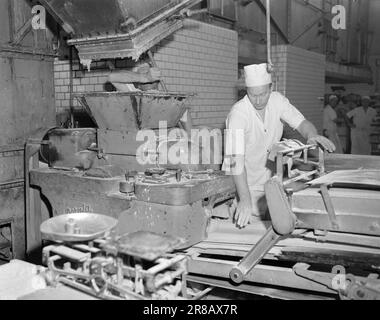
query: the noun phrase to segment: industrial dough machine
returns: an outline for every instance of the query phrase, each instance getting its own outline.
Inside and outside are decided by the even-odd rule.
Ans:
[[[119,235],[134,231],[152,231],[163,235],[180,236],[185,239],[183,247],[190,246],[204,239],[215,207],[222,205],[234,195],[235,189],[232,179],[222,174],[219,161],[191,161],[194,143],[182,138],[180,134],[169,135],[187,109],[193,93],[170,92],[151,90],[127,92],[87,92],[74,95],[93,120],[98,128],[53,129],[48,132],[44,141],[29,141],[26,147],[26,172],[28,172],[30,159],[39,155],[47,163],[48,168],[34,168],[27,175],[26,187],[34,187],[34,196],[28,189],[26,193],[26,218],[29,252],[40,245],[39,226],[43,221],[37,202],[42,198],[52,216],[82,212],[100,212],[119,220],[118,228]],[[90,66],[92,60],[115,58],[131,58],[138,61],[141,54],[149,50],[163,39],[183,26],[182,19],[202,11],[190,11],[200,0],[114,0],[110,1],[78,0],[45,0],[41,2],[70,36],[69,44],[75,46],[82,64]],[[179,154],[185,154],[189,161],[171,162],[160,158],[177,145]],[[222,146],[221,136],[214,136],[210,144]],[[144,132],[153,137],[148,144],[145,136],[138,140],[138,135]],[[161,122],[166,122],[164,131],[160,126]]]
[[[147,92],[125,93],[95,93],[81,94],[79,98],[89,111],[98,125],[98,129],[59,129],[50,131],[44,155],[49,167],[30,170],[30,185],[37,188],[51,210],[52,216],[82,212],[100,212],[119,220],[119,235],[139,230],[156,232],[164,235],[181,236],[186,240],[182,247],[188,247],[206,238],[207,228],[215,207],[224,204],[234,197],[235,189],[232,178],[224,175],[215,165],[199,164],[193,165],[189,162],[159,164],[158,159],[162,144],[162,138],[158,134],[153,144],[148,144],[149,149],[144,149],[144,142],[136,142],[136,135],[143,130],[149,130],[154,134],[159,122],[164,119],[171,130],[186,109],[186,95]],[[141,147],[152,161],[144,165],[137,161],[138,151]],[[183,141],[183,137],[178,137],[177,143]],[[187,153],[191,154],[191,147]]]
[[[214,221],[207,239],[189,250],[193,258],[189,265],[190,278],[194,281],[210,285],[282,299],[359,299],[367,300],[380,299],[380,282],[379,278],[380,260],[380,215],[379,211],[380,199],[380,171],[373,166],[375,158],[358,160],[363,169],[347,168],[341,162],[341,170],[330,171],[330,162],[335,164],[334,156],[326,157],[322,151],[316,152],[316,146],[309,146],[293,141],[285,141],[274,147],[273,151],[278,173],[267,183],[265,188],[271,219],[267,222],[254,222],[246,228],[240,231],[233,228],[231,221]]]
[[[377,180],[378,170],[363,170],[335,171],[328,173],[329,164],[323,161],[324,157],[322,153],[319,161],[310,160],[305,154],[316,146],[300,146],[280,151],[277,156],[278,175],[268,182],[266,190],[272,221],[254,222],[246,228],[239,230],[234,225],[231,216],[216,217],[211,213],[205,225],[199,220],[193,225],[209,232],[197,240],[183,239],[192,246],[180,244],[174,254],[187,256],[187,281],[204,285],[205,290],[209,287],[220,287],[230,290],[283,299],[379,299],[379,292],[380,236],[376,227],[379,221],[378,206],[380,199]],[[139,200],[132,200],[133,216],[140,216],[163,236],[174,234],[179,237],[188,235],[183,230],[191,231],[193,237],[198,231],[187,227],[177,234],[171,226],[176,220],[172,217],[160,225],[156,224],[155,214],[160,215],[159,208],[167,208],[171,197],[172,204],[179,205],[184,201],[184,189],[170,182],[178,181],[176,172],[168,170],[154,183],[149,175],[135,175],[135,194],[140,194]],[[199,212],[206,213],[218,202],[227,203],[234,195],[225,190],[217,196],[200,202]],[[119,216],[119,226],[134,220],[124,213]],[[221,176],[219,181],[223,187],[228,186],[228,178]],[[204,189],[197,189],[201,193],[207,192],[207,182],[203,183]],[[131,233],[139,229],[135,228],[126,232]],[[151,206],[150,201],[155,202],[158,206]],[[158,174],[156,169],[148,173]],[[155,211],[145,210],[148,206]],[[142,211],[137,208],[142,205]],[[191,196],[195,196],[194,189]]]

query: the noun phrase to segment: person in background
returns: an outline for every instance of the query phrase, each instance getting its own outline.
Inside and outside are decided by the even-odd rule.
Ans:
[[[352,124],[351,120],[347,117],[347,113],[356,108],[357,106],[357,96],[353,94],[348,95],[343,97],[341,102],[336,109],[337,115],[340,122],[341,123],[337,125],[340,126],[343,134],[345,138],[343,146],[343,150],[345,154],[351,154],[351,132]]]
[[[329,103],[325,107],[323,113],[323,135],[332,141],[336,148],[335,153],[342,154],[343,150],[340,139],[338,135],[337,123],[339,122],[336,110],[335,110],[339,102],[339,98],[335,95],[331,95],[329,98]]]
[[[370,107],[371,98],[368,96],[363,96],[361,100],[361,106],[356,108],[348,113],[347,117],[353,121],[352,134],[351,132],[352,146],[351,154],[358,155],[371,155],[371,146],[370,139],[371,129],[371,125],[377,115],[376,110]]]

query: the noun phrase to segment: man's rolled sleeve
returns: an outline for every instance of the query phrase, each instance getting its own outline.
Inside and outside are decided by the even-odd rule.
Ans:
[[[244,114],[235,111],[231,113],[228,117],[226,122],[225,141],[225,155],[222,170],[226,172],[226,174],[232,174],[237,172],[235,156],[245,156],[245,136],[247,120]]]
[[[306,120],[302,113],[295,107],[293,106],[287,98],[283,97],[282,98],[283,100],[281,104],[282,106],[282,110],[281,119],[287,123],[291,128],[295,130]]]
[[[225,145],[225,155],[228,156],[245,155],[245,143],[246,121],[246,117],[240,112],[232,112],[228,117],[226,122]]]

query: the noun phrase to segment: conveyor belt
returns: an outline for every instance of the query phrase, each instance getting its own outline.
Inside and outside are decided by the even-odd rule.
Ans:
[[[305,230],[298,230],[290,237],[277,243],[257,266],[248,273],[241,289],[229,282],[229,272],[249,251],[263,236],[270,223],[254,223],[243,229],[236,228],[230,220],[214,220],[211,225],[207,240],[196,245],[188,251],[192,258],[189,265],[190,276],[195,278],[197,282],[235,290],[284,299],[291,298],[294,292],[304,292],[305,298],[316,295],[322,298],[333,298],[336,293],[325,285],[301,277],[294,273],[293,268],[298,267],[303,262],[314,266],[318,276],[327,277],[332,277],[332,268],[338,265],[374,273],[378,272],[380,265],[380,237],[333,233],[320,234]],[[263,290],[263,286],[274,290]]]
[[[329,232],[324,235],[305,230],[296,230],[291,237],[280,241],[269,253],[270,256],[280,256],[282,250],[287,250],[294,248],[309,250],[327,250],[336,251],[344,253],[358,253],[372,255],[378,255],[380,265],[380,237],[337,233],[333,232]],[[218,254],[224,252],[226,255],[229,251],[232,256],[240,256],[248,252],[250,248],[258,242],[265,233],[271,222],[256,222],[243,229],[239,229],[233,224],[231,220],[213,220],[210,227],[207,239],[193,247],[193,249],[206,252],[210,252],[214,249]],[[239,251],[241,254],[234,254]]]

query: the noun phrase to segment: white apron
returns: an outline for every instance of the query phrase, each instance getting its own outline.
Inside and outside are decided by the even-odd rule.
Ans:
[[[263,217],[267,214],[267,205],[265,197],[264,188],[265,183],[271,178],[272,174],[271,168],[268,165],[268,156],[274,145],[279,142],[283,134],[284,122],[290,125],[293,129],[297,129],[305,119],[303,115],[281,94],[277,92],[272,92],[266,107],[265,121],[263,121],[247,96],[234,105],[227,119],[227,130],[243,133],[241,134],[226,134],[226,141],[225,156],[241,155],[245,155],[245,168],[247,172],[247,180],[251,198],[254,216]],[[232,172],[228,166],[229,161],[225,161],[223,167],[227,174]]]
[[[352,146],[352,151],[351,153],[355,155],[371,155],[370,133],[371,132],[367,129],[354,128],[351,132]]]

